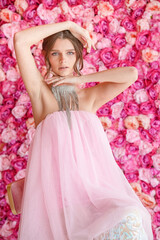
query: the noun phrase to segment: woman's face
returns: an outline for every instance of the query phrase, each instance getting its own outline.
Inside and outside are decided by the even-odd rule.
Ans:
[[[59,76],[73,76],[74,69],[73,68],[74,65],[76,60],[76,52],[72,43],[67,39],[57,39],[52,48],[49,54],[48,58],[51,65],[51,68],[54,73]],[[67,67],[65,68],[60,68],[62,67]]]

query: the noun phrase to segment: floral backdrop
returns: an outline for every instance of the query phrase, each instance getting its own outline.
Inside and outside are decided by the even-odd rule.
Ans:
[[[81,73],[87,74],[112,68],[126,66],[135,66],[138,70],[138,78],[136,82],[112,100],[105,104],[97,111],[97,115],[101,121],[111,146],[115,159],[117,163],[123,171],[130,184],[140,199],[151,215],[154,239],[160,239],[160,69],[160,54],[158,50],[160,49],[160,2],[152,0],[104,0],[100,1],[88,0],[66,0],[62,1],[52,0],[0,0],[1,13],[0,48],[0,168],[0,240],[5,239],[13,240],[17,239],[17,234],[19,225],[20,215],[13,215],[10,208],[7,195],[6,185],[25,176],[25,172],[27,164],[29,147],[35,132],[35,128],[30,99],[27,93],[22,79],[19,73],[13,45],[13,39],[14,33],[29,27],[44,24],[70,20],[75,22],[88,30],[97,49],[92,51],[88,54],[84,48],[84,67]],[[41,54],[41,41],[32,47],[31,49],[38,68],[43,75],[46,69],[43,58]],[[98,83],[88,83],[82,87],[91,87]]]

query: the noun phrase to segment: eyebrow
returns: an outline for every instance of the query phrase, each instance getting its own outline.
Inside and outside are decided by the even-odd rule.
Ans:
[[[60,50],[53,49],[50,51],[58,51]],[[65,51],[73,50],[72,51],[74,50],[75,52],[75,49],[69,49]]]

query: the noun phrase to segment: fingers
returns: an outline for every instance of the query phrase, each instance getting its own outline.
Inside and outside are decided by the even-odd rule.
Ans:
[[[59,81],[64,80],[64,77],[57,77],[59,78],[55,77],[49,77],[51,78],[47,78],[45,81],[47,82],[47,84],[59,82]]]
[[[85,39],[85,43],[83,44],[84,48],[87,48],[87,52],[90,53],[91,49],[91,47],[95,48],[93,49],[96,50],[96,48],[94,44],[93,43],[92,39],[90,37],[86,37]],[[86,34],[89,35],[89,34],[90,33]],[[83,36],[82,38],[84,39]]]

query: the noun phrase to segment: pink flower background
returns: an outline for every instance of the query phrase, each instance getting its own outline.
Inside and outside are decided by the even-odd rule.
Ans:
[[[25,172],[28,158],[28,151],[30,144],[35,132],[35,128],[30,99],[27,93],[21,77],[18,70],[13,44],[13,39],[14,33],[29,27],[43,24],[60,22],[70,20],[75,22],[88,30],[95,44],[96,48],[88,54],[84,48],[84,67],[81,73],[87,74],[112,68],[126,66],[135,66],[138,70],[138,80],[115,98],[102,106],[97,112],[99,118],[110,143],[115,159],[117,163],[123,171],[130,184],[144,205],[152,216],[152,223],[154,239],[160,239],[160,69],[160,54],[158,50],[160,49],[160,2],[152,0],[111,0],[107,1],[81,0],[66,0],[62,1],[50,0],[1,0],[0,5],[1,9],[0,52],[0,151],[0,239],[16,240],[19,225],[20,215],[13,215],[10,208],[7,195],[6,185],[25,176]],[[35,59],[38,69],[44,74],[46,70],[44,60],[41,54],[42,41],[31,47],[31,50]],[[88,83],[82,87],[90,87],[98,83]]]

